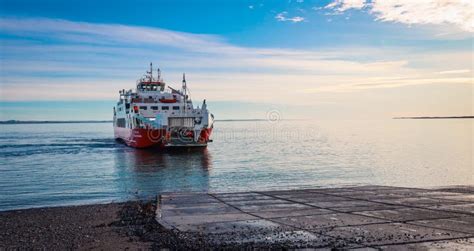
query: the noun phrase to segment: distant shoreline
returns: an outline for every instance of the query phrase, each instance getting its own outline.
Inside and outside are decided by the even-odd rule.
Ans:
[[[426,116],[422,116],[420,117],[395,117],[392,119],[473,119],[474,117],[474,116],[442,116],[432,117]]]

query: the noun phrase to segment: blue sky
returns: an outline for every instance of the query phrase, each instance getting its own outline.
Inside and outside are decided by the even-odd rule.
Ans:
[[[0,3],[0,103],[0,119],[108,119],[119,89],[134,87],[135,80],[141,76],[151,60],[162,68],[165,80],[171,85],[178,86],[182,72],[186,72],[194,100],[198,103],[207,98],[218,118],[263,118],[268,110],[278,109],[284,118],[385,118],[408,115],[472,115],[473,64],[473,28],[472,1],[455,0],[397,1],[388,0],[272,1],[2,1]],[[90,104],[95,104],[97,108],[94,113],[90,113]]]

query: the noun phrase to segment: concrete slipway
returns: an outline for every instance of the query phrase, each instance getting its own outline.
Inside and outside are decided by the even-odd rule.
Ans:
[[[459,249],[474,250],[474,187],[453,187],[434,189],[405,188],[384,186],[361,186],[353,187],[294,190],[229,193],[184,193],[164,194],[159,196],[156,218],[161,225],[177,233],[188,241],[206,242],[209,246],[224,247],[281,247],[298,248],[309,247],[313,248],[372,249]]]

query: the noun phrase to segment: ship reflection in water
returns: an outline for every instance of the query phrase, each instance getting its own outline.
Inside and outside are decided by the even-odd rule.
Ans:
[[[207,191],[209,188],[209,171],[212,167],[212,160],[209,151],[205,148],[175,149],[137,149],[126,147],[117,149],[115,159],[115,164],[117,172],[117,177],[121,181],[116,183],[121,191],[139,198],[144,198],[154,196],[160,192],[187,191]]]

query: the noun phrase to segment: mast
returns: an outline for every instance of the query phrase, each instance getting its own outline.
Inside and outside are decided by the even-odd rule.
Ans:
[[[184,111],[186,114],[187,100],[187,86],[185,77],[185,73],[183,73],[182,87],[184,96]]]
[[[153,82],[153,73],[152,62],[150,62],[150,72],[149,70],[150,76],[150,82]]]

